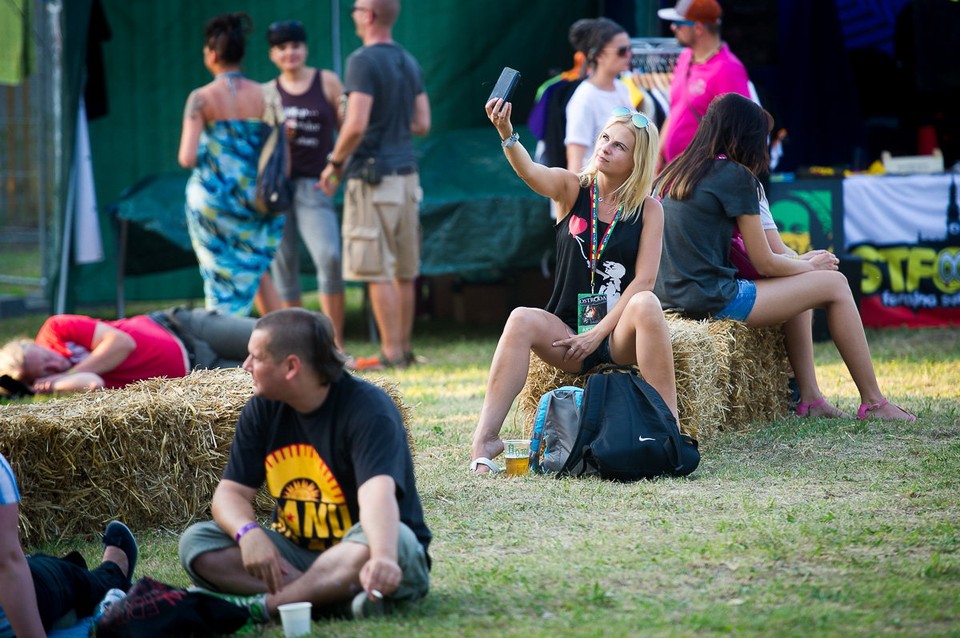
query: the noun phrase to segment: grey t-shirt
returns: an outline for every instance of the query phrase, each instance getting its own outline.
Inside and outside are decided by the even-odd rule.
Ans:
[[[664,214],[663,247],[658,275],[654,290],[665,310],[675,310],[693,318],[704,318],[724,308],[737,295],[736,270],[729,261],[730,241],[739,215],[759,215],[759,182],[745,166],[726,159],[717,159],[687,200],[664,199],[662,203]]]
[[[361,142],[353,154],[345,172],[348,177],[353,177],[361,165],[370,157],[375,158],[381,173],[416,168],[416,162],[410,126],[413,119],[416,97],[424,91],[421,69],[414,57],[394,42],[361,47],[347,58],[344,89],[347,94],[355,91],[372,96],[373,100],[368,127]]]

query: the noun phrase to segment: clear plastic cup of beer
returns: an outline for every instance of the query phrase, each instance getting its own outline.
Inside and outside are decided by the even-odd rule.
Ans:
[[[530,447],[531,443],[530,439],[509,439],[504,441],[504,455],[506,462],[506,472],[507,476],[523,476],[529,473],[529,461]]]

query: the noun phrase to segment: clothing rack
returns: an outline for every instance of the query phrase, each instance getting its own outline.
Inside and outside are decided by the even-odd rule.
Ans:
[[[637,85],[648,90],[655,88],[668,90],[673,70],[680,54],[684,49],[675,38],[631,38],[631,66],[633,78]]]
[[[674,38],[651,38],[631,38],[632,69],[636,72],[671,72],[679,55],[685,48]]]

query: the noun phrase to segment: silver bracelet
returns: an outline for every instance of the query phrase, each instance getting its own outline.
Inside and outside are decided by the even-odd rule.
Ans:
[[[519,140],[519,132],[514,131],[509,137],[502,141],[501,145],[505,149],[513,147]]]

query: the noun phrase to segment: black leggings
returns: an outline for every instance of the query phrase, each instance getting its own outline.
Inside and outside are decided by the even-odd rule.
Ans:
[[[61,559],[43,554],[28,556],[27,561],[33,580],[41,619],[45,630],[49,631],[56,622],[71,611],[75,611],[78,619],[91,615],[110,588],[128,589],[128,581],[119,566],[112,562],[103,562],[93,570],[89,570],[82,556],[74,550]]]

